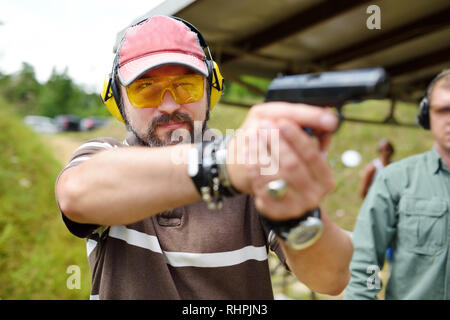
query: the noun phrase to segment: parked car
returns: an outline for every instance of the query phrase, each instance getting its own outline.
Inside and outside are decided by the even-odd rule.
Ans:
[[[60,131],[79,131],[80,129],[80,117],[73,115],[60,115],[56,117],[55,116],[55,121]]]
[[[107,123],[108,119],[99,117],[90,116],[90,117],[83,118],[80,122],[80,130],[82,131],[86,131],[95,129],[105,125]]]
[[[27,125],[31,126],[34,131],[38,133],[53,134],[59,132],[58,127],[53,119],[48,117],[42,116],[29,115],[24,117],[24,123]]]

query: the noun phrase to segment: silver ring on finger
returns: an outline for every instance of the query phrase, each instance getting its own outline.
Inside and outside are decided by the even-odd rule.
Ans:
[[[282,198],[286,193],[288,189],[287,185],[285,180],[281,179],[278,179],[267,183],[266,188],[269,194],[272,198],[277,200]]]

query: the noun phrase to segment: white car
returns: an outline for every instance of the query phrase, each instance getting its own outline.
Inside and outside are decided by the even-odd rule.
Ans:
[[[34,131],[38,133],[53,134],[59,132],[58,128],[53,119],[48,117],[40,116],[29,115],[24,117],[24,123],[32,127]]]

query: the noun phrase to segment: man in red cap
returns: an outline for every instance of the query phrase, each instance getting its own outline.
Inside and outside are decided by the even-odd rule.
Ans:
[[[87,239],[88,257],[92,273],[91,299],[273,299],[267,256],[270,247],[293,273],[314,291],[336,295],[344,289],[349,279],[348,265],[352,254],[351,239],[318,208],[322,198],[335,187],[332,173],[323,154],[337,123],[336,117],[328,110],[304,105],[272,102],[253,106],[236,136],[212,141],[184,140],[180,143],[173,137],[176,132],[188,132],[187,136],[204,137],[210,108],[215,104],[221,88],[219,73],[210,56],[200,33],[186,22],[173,17],[153,16],[128,28],[118,47],[113,70],[104,98],[110,111],[127,125],[130,135],[123,143],[111,138],[92,139],[78,148],[56,181],[56,197],[66,226],[73,234]],[[272,158],[277,160],[277,169],[269,174],[260,174],[266,163],[258,158],[251,163],[249,156],[258,148],[270,152]],[[256,147],[248,142],[258,138],[263,129],[276,134],[277,140],[267,139]],[[313,128],[324,133],[318,144],[302,130],[302,126]],[[186,161],[174,161],[174,155],[184,155]]]

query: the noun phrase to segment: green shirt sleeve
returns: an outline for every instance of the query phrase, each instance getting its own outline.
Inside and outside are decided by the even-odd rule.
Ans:
[[[354,252],[350,266],[351,272],[351,279],[345,291],[344,299],[375,299],[381,288],[381,281],[378,276],[378,272],[382,269],[384,263],[386,250],[394,238],[396,231],[396,205],[392,189],[388,181],[385,169],[376,178],[370,189],[368,194],[360,210],[354,230],[352,240],[353,238]]]

